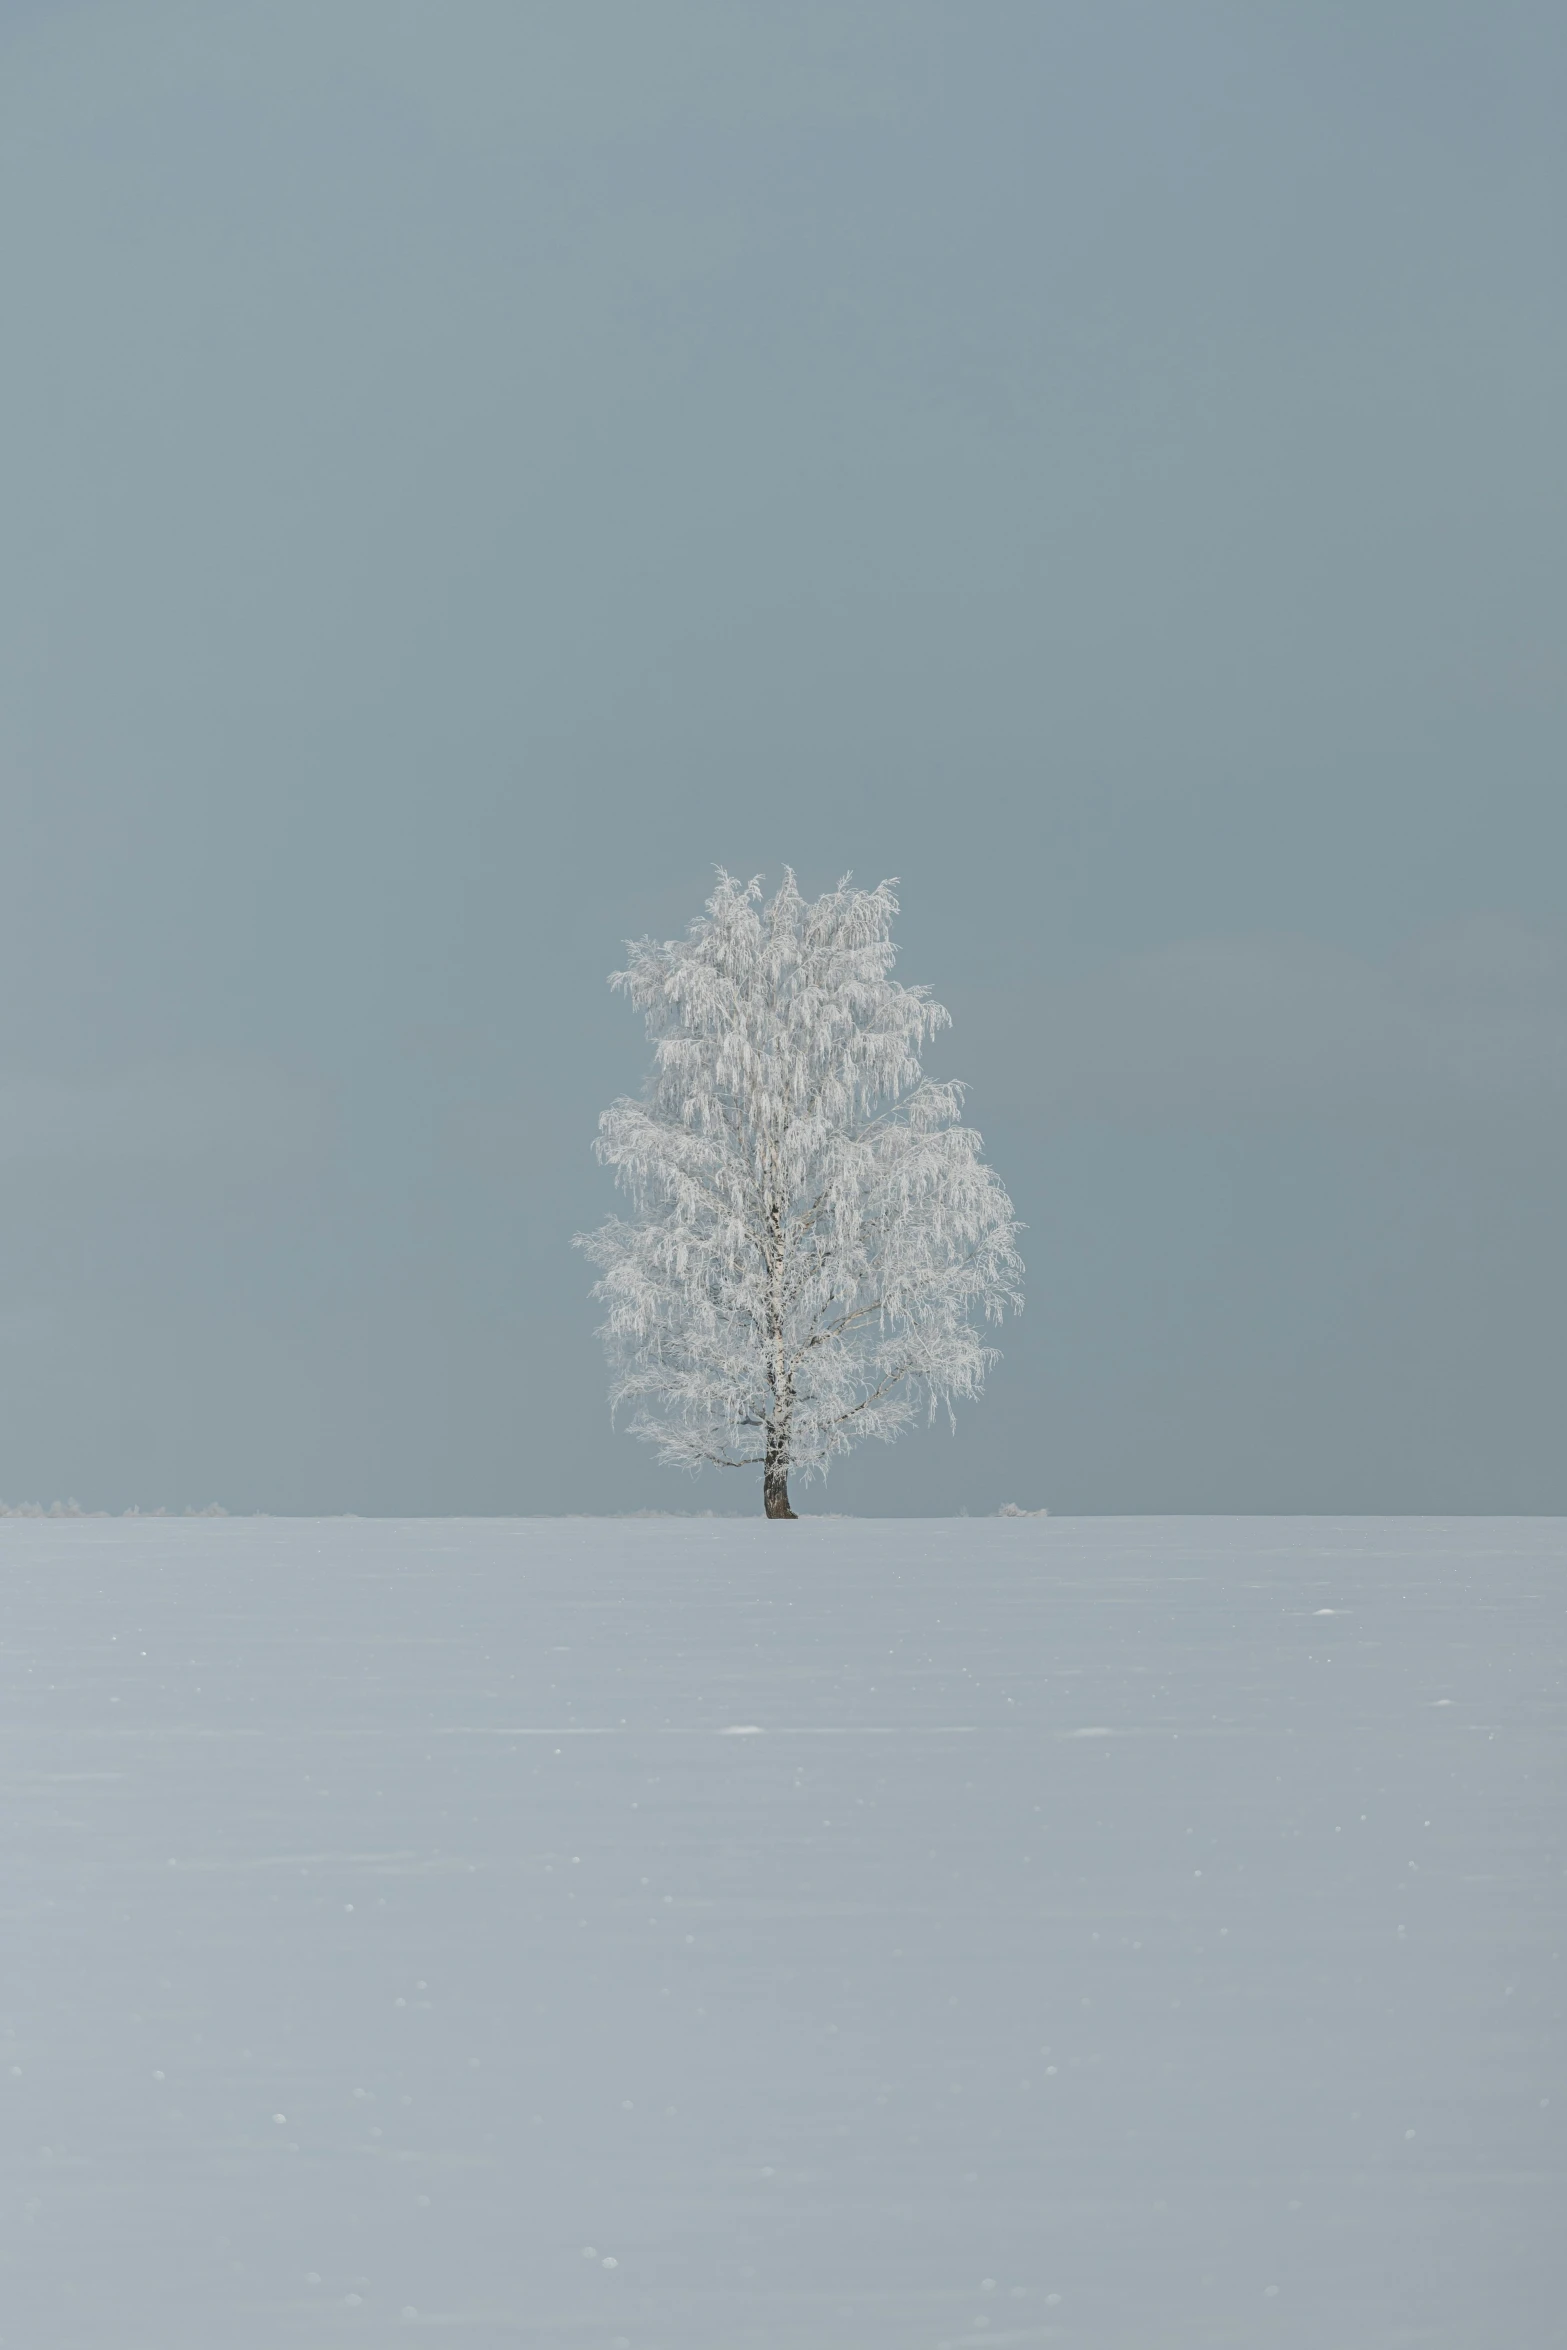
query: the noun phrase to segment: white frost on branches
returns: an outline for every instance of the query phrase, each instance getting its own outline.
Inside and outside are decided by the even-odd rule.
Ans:
[[[978,1394],[995,1355],[979,1328],[1021,1304],[1017,1225],[1005,1187],[982,1161],[980,1135],[961,1124],[962,1087],[922,1077],[919,1049],[950,1017],[924,990],[892,979],[894,887],[839,888],[807,902],[789,871],[773,900],[725,873],[685,940],[631,944],[629,966],[612,979],[645,1014],[656,1057],[641,1099],[620,1099],[601,1118],[596,1152],[629,1196],[633,1213],[577,1241],[597,1264],[614,1408],[630,1407],[630,1428],[673,1464],[764,1465],[769,1510],[787,1512],[786,1474],[817,1474],[861,1435],[891,1440],[914,1418]]]

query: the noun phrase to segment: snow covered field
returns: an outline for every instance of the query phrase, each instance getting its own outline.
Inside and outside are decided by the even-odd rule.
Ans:
[[[0,1525],[5,1671],[0,2093],[6,2172],[0,2337],[9,2350],[266,2350],[296,2344],[562,2345],[574,2350],[928,2350],[958,2342],[1120,2350],[1549,2350],[1567,2338],[1562,2051],[1563,1521],[9,1521]]]

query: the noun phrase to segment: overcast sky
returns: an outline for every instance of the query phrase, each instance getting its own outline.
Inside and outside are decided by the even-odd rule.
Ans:
[[[1567,18],[1554,0],[788,0],[136,0],[0,0],[1,783],[5,808],[0,1063],[0,1492],[9,1500],[401,1513],[755,1506],[741,1476],[688,1484],[608,1426],[587,1269],[567,1244],[611,1204],[589,1152],[596,1111],[644,1066],[635,1019],[603,983],[628,936],[683,928],[713,869],[902,881],[904,977],[930,982],[956,1015],[940,1050],[1026,1220],[1031,1300],[986,1400],[960,1426],[861,1454],[806,1506],[875,1510],[1567,1510],[1567,772],[1566,346]]]

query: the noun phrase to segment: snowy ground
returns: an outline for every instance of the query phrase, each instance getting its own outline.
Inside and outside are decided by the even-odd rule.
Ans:
[[[1559,2222],[1567,2204],[1561,2040],[1564,1521],[309,1522],[6,1522],[0,1529],[5,1667],[0,2096],[6,2167],[0,2337],[9,2350],[273,2350],[298,2345],[562,2345],[574,2350],[919,2350],[977,2342],[1106,2350],[1552,2350],[1567,2337]]]

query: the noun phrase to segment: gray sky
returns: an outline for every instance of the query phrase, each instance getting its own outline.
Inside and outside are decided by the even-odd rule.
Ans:
[[[607,1427],[586,1270],[566,1244],[610,1199],[588,1153],[596,1110],[641,1073],[637,1025],[602,983],[627,935],[683,927],[716,864],[903,881],[904,976],[931,981],[957,1019],[942,1050],[1029,1225],[1030,1305],[986,1402],[961,1427],[862,1455],[808,1503],[850,1509],[1566,1509],[1567,1156],[1567,538],[1564,491],[1567,18],[1525,0],[1158,0],[519,5],[519,0],[0,1],[5,500],[0,546],[0,780],[6,815],[0,1062],[0,1494],[370,1512],[752,1507],[741,1477],[689,1486]]]

